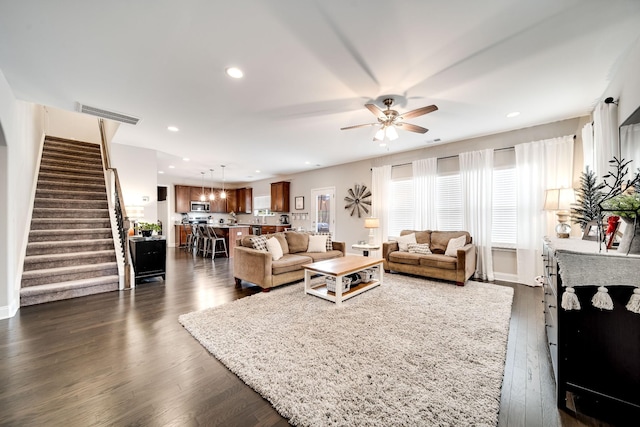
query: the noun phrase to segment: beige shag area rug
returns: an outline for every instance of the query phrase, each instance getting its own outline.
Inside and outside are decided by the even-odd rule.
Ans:
[[[202,345],[241,379],[266,399],[294,426],[491,426],[497,423],[513,292],[511,288],[469,281],[465,287],[388,273],[384,284],[346,301],[340,306],[304,293],[302,283],[274,289],[268,293],[261,293],[220,306],[179,316],[179,321]]]

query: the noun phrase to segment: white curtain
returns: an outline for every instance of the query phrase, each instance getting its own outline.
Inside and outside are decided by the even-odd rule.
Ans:
[[[475,277],[491,281],[495,280],[492,257],[492,236],[493,176],[493,149],[486,150],[461,153],[459,157],[462,195],[463,217],[463,229],[470,233],[477,248],[477,260]]]
[[[617,105],[613,103],[608,103],[600,102],[594,112],[594,154],[595,162],[594,169],[599,179],[610,171],[609,162],[614,156],[620,159],[619,143],[618,118],[617,120],[618,112]]]
[[[540,258],[543,237],[555,234],[554,230],[556,219],[554,214],[543,210],[545,193],[546,189],[572,187],[574,136],[569,136],[515,145],[516,161],[517,211],[518,226],[517,231],[517,268],[518,282],[535,286],[535,277],[541,273],[542,265]]]
[[[594,140],[593,136],[594,128],[593,123],[588,123],[583,127],[582,132],[583,159],[583,167],[582,172],[586,171],[587,166],[591,171],[595,171],[596,164],[595,159]]]
[[[640,124],[622,126],[620,129],[620,137],[621,157],[625,159],[625,161],[632,161],[628,166],[630,174],[634,174],[640,166]],[[627,180],[631,178],[631,176],[627,176]]]
[[[390,199],[391,173],[392,169],[391,165],[384,165],[384,166],[372,168],[372,216],[379,218],[380,228],[374,230],[377,242],[383,242],[388,240],[388,228]]]
[[[437,218],[437,158],[429,158],[413,161],[412,165],[413,182],[415,207],[414,230],[435,230],[437,226],[436,222]]]

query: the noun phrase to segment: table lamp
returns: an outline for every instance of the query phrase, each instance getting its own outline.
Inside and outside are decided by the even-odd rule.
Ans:
[[[575,194],[573,188],[560,188],[556,189],[550,189],[546,190],[544,210],[556,211],[558,222],[555,228],[557,238],[570,238],[571,227],[568,221],[570,213],[569,212],[572,203],[575,203]]]
[[[365,224],[364,226],[370,230],[369,235],[369,245],[375,245],[376,243],[375,235],[374,233],[374,229],[379,228],[379,219],[374,217],[369,217],[371,218],[365,218]]]

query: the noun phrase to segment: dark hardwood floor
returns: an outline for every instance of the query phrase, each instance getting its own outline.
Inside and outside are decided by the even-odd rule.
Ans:
[[[86,426],[99,425],[164,426],[284,426],[289,424],[270,405],[208,353],[176,320],[180,314],[226,303],[260,291],[259,287],[245,285],[236,289],[232,275],[232,259],[204,259],[171,247],[168,252],[166,281],[156,280],[138,285],[135,290],[114,292],[22,308],[15,317],[0,321],[0,426]],[[541,289],[502,283],[515,289],[499,421],[499,426],[602,426],[607,425],[580,415],[576,417],[556,409],[552,373],[545,345]]]

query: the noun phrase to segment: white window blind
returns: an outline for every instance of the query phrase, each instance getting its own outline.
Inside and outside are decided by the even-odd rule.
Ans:
[[[270,209],[271,201],[271,197],[270,195],[266,195],[264,196],[255,196],[253,202],[253,207],[255,210]]]
[[[437,218],[438,230],[447,231],[455,231],[462,230],[462,204],[461,181],[459,174],[449,174],[447,175],[441,175],[437,177],[437,196],[438,216]]]
[[[400,235],[400,231],[405,229],[412,230],[414,225],[414,214],[413,183],[412,178],[401,179],[393,180],[391,184],[391,206],[389,214],[389,227],[388,231],[389,235],[394,237]]]
[[[517,222],[516,197],[516,179],[515,168],[502,168],[493,170],[493,202],[492,213],[493,217],[492,222],[492,242],[495,246],[502,247],[515,247],[516,242]]]

